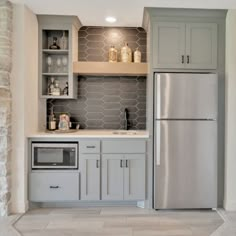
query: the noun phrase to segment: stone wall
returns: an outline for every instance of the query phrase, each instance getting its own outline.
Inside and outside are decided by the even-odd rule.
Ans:
[[[4,0],[0,0],[0,216],[8,215],[9,211],[10,191],[10,173],[11,139],[11,103],[10,80],[10,76],[12,64],[12,23],[13,13],[12,4],[8,1]]]

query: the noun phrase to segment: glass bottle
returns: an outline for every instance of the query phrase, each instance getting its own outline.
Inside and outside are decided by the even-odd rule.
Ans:
[[[54,96],[60,96],[61,94],[61,90],[59,86],[59,82],[57,81],[55,81],[55,85],[53,93]]]
[[[51,77],[49,82],[48,89],[48,95],[53,95],[55,87],[55,81],[54,77]]]
[[[69,88],[68,87],[68,82],[66,82],[66,85],[64,89],[63,90],[63,95],[68,95]]]
[[[53,111],[53,107],[51,110],[51,113],[49,117],[49,124],[48,129],[52,131],[55,130],[56,130],[56,119]]]
[[[50,45],[49,49],[51,49],[55,50],[56,49],[60,49],[60,47],[57,43],[57,37],[53,37],[53,43],[54,44]]]
[[[140,53],[139,48],[136,48],[135,52],[134,53],[134,62],[137,63],[141,63],[141,51]]]
[[[109,50],[109,62],[117,62],[117,48],[116,50],[114,46],[111,46]]]
[[[121,49],[121,62],[126,62],[124,63],[131,62],[132,62],[132,50],[129,48],[128,43],[125,43],[123,47]]]
[[[61,38],[61,48],[64,50],[68,49],[67,48],[67,42],[68,44],[67,40],[66,33],[67,32],[63,31],[63,34]]]

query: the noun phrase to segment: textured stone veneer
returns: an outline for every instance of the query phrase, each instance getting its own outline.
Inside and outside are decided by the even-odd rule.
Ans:
[[[8,1],[0,0],[0,216],[4,216],[8,215],[9,211],[10,191],[10,173],[11,139],[11,103],[10,80],[10,76],[12,64],[12,21],[13,15],[12,4]]]
[[[129,113],[130,129],[146,129],[146,77],[110,76],[104,77],[100,76],[80,76],[78,79],[78,98],[75,100],[48,100],[47,106],[48,116],[50,113],[50,109],[53,107],[58,120],[59,115],[64,112],[69,113],[72,118],[73,127],[80,123],[82,129],[124,129],[124,109],[128,107]],[[143,28],[127,27],[90,27],[84,26],[79,31],[79,61],[108,61],[108,51],[110,46],[113,45],[119,50],[126,40],[133,51],[138,47],[142,53],[142,61],[146,62],[146,40],[147,34]]]

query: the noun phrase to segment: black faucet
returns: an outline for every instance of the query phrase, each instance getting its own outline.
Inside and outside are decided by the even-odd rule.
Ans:
[[[128,117],[128,110],[126,107],[124,110],[124,129],[127,130],[128,130],[128,125],[129,127],[128,122],[129,124]]]

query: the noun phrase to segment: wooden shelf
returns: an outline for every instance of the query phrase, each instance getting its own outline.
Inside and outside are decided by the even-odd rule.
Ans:
[[[41,95],[41,98],[48,99],[60,99],[65,98],[63,99],[67,98],[71,98],[67,95],[62,95],[58,96],[52,95]]]
[[[47,76],[68,76],[68,73],[42,73],[42,75]]]
[[[41,50],[44,52],[42,53],[48,54],[52,55],[51,54],[63,55],[68,54],[69,51],[67,50],[63,50],[59,49],[59,50],[46,49]]]
[[[143,76],[147,75],[148,71],[148,68],[147,63],[125,63],[119,62],[115,63],[103,62],[74,62],[73,65],[73,72],[74,74],[85,75],[92,75],[113,76]]]

